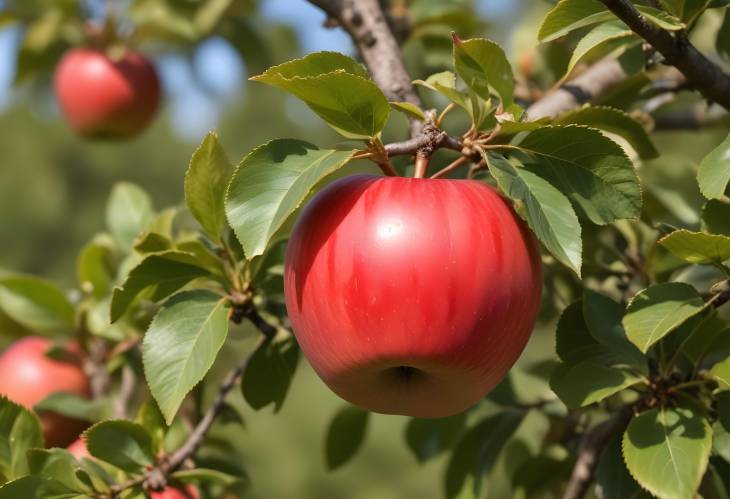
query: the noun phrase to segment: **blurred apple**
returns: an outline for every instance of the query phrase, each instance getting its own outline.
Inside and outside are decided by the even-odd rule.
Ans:
[[[79,438],[66,448],[72,455],[78,459],[85,458],[90,458],[90,455],[86,446],[85,442],[80,438]]]
[[[163,491],[159,492],[152,492],[150,495],[151,499],[200,499],[200,493],[194,486],[188,485],[183,489],[168,487]]]
[[[105,51],[89,48],[75,48],[66,53],[56,69],[54,80],[55,93],[64,116],[72,128],[83,136],[91,138],[126,138],[136,135],[150,123],[158,108],[160,97],[160,86],[156,70],[150,61],[138,53],[126,49],[119,58],[112,58]]]
[[[50,339],[32,336],[23,338],[11,344],[0,356],[0,394],[5,395],[11,400],[30,409],[54,392],[66,392],[85,397],[90,395],[89,381],[82,369],[78,353],[73,345],[69,345],[61,358],[50,358],[45,354],[55,345]],[[39,415],[47,447],[65,447],[75,441],[88,424],[53,412],[44,412]]]

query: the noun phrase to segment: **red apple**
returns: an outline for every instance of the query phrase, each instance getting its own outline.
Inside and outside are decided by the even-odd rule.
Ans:
[[[494,388],[518,358],[530,336],[540,304],[542,281],[540,254],[535,239],[512,210],[507,201],[486,184],[469,180],[421,179],[359,175],[337,181],[318,194],[305,209],[295,227],[287,249],[285,265],[286,304],[297,340],[313,368],[332,390],[351,403],[376,412],[421,417],[444,417],[466,410]]]
[[[67,121],[81,135],[94,138],[126,138],[137,134],[148,125],[155,114],[160,100],[160,86],[156,70],[152,64],[143,56],[127,49],[121,58],[112,59],[104,51],[88,48],[75,48],[65,54],[55,72],[54,85],[58,102]]]
[[[200,499],[200,495],[197,489],[193,485],[189,485],[182,489],[171,487],[167,487],[163,492],[152,492],[150,495],[152,499]]]
[[[71,444],[66,448],[72,455],[78,459],[85,458],[91,458],[85,443],[80,437]]]
[[[67,392],[86,397],[90,395],[89,382],[78,361],[78,353],[70,345],[68,359],[56,360],[45,355],[54,345],[50,339],[30,336],[19,340],[10,345],[0,356],[0,394],[5,395],[11,400],[30,409],[49,395],[56,392]],[[76,440],[81,432],[89,425],[85,422],[76,420],[51,412],[45,412],[39,415],[47,447],[64,447]]]

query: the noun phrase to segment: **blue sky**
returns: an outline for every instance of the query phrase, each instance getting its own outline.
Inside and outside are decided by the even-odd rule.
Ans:
[[[198,48],[191,67],[181,56],[165,55],[157,60],[168,101],[168,106],[176,131],[184,138],[195,142],[208,130],[215,128],[221,113],[233,99],[240,98],[240,89],[245,86],[247,73],[244,65],[233,48],[220,38],[212,38],[203,42]],[[322,26],[325,16],[321,11],[304,0],[262,0],[261,5],[263,15],[270,20],[291,25],[298,35],[304,53],[323,50],[343,50],[351,45],[347,36],[340,30],[327,29]],[[18,40],[18,28],[8,28],[0,31],[0,110],[7,105],[12,97],[10,85],[14,71],[14,55]],[[479,0],[477,4],[480,15],[497,22],[507,20],[514,12],[517,0]],[[195,115],[195,120],[183,119]]]

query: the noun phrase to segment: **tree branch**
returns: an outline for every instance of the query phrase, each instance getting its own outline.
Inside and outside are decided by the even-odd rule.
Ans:
[[[607,92],[627,78],[626,74],[617,60],[607,58],[596,63],[575,78],[567,82],[557,89],[549,93],[528,107],[526,111],[530,120],[535,120],[545,117],[553,117],[574,109],[586,103]]]
[[[730,111],[730,77],[718,66],[712,62],[693,45],[687,38],[685,33],[681,31],[675,34],[661,28],[644,18],[631,2],[627,0],[601,0],[602,3],[635,32],[662,54],[667,62],[677,68],[686,78],[691,85],[708,99],[718,103]]]
[[[313,4],[323,10],[330,18],[347,31],[355,44],[376,84],[382,89],[387,98],[391,101],[409,102],[422,108],[421,101],[411,82],[411,78],[405,66],[399,45],[390,28],[378,0],[308,0]],[[420,133],[422,126],[418,120],[411,120],[411,137],[417,137]]]
[[[623,407],[607,420],[596,426],[583,438],[571,476],[562,499],[580,499],[585,496],[592,482],[597,464],[601,453],[611,439],[625,430],[633,414],[633,406],[629,405]]]
[[[432,150],[439,148],[445,148],[457,151],[461,151],[463,147],[460,138],[450,136],[445,132],[431,127],[432,133],[428,132],[428,128],[425,129],[423,134],[420,134],[408,140],[402,142],[392,143],[385,145],[385,149],[389,156],[406,155],[412,155],[425,148],[429,148]]]
[[[660,112],[654,117],[654,130],[695,130],[720,126],[730,124],[730,115],[722,108],[718,106],[709,107],[704,104],[688,108],[669,112]]]

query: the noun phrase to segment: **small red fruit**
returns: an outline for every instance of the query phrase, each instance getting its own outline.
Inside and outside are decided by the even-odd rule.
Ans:
[[[137,134],[148,125],[155,114],[160,100],[160,86],[156,70],[150,61],[143,56],[130,50],[126,50],[120,59],[112,59],[105,51],[89,48],[75,48],[65,54],[55,72],[54,85],[57,98],[64,116],[74,130],[83,136],[93,138],[126,138]]]
[[[160,492],[152,492],[150,495],[152,499],[200,499],[199,491],[193,485],[188,485],[183,489],[168,487],[164,490]]]
[[[85,458],[89,458],[91,457],[86,446],[85,442],[80,438],[79,438],[66,448],[72,455],[78,459]]]
[[[285,289],[287,309],[300,347],[317,373],[338,395],[354,404],[376,412],[424,417],[446,417],[467,409],[498,384],[525,348],[540,306],[542,279],[540,255],[535,239],[497,191],[478,181],[420,179],[358,175],[337,181],[318,194],[305,209],[295,227],[287,249],[285,265]]]
[[[53,342],[46,338],[30,336],[14,342],[0,356],[0,393],[16,403],[30,409],[49,395],[56,392],[67,392],[86,397],[90,395],[89,381],[76,359],[78,355],[70,346],[68,359],[58,360],[47,357],[46,352],[53,347]],[[45,442],[48,447],[65,447],[77,439],[80,433],[89,425],[85,422],[76,420],[51,412],[45,412],[39,415],[45,438]]]

